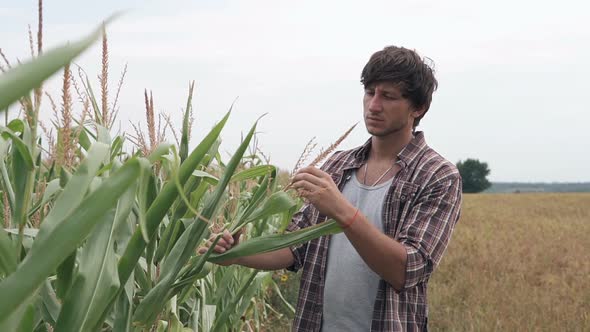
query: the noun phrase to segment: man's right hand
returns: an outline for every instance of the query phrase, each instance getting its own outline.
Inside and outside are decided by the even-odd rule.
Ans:
[[[294,258],[293,254],[289,248],[282,248],[274,251],[231,259],[216,264],[226,266],[236,264],[260,270],[274,270],[286,268],[294,264]],[[213,252],[218,253],[223,253],[237,245],[242,231],[241,230],[233,236],[226,230],[213,249]],[[203,246],[198,249],[198,254],[203,254],[207,252],[211,246],[214,240],[219,234],[214,234]]]
[[[239,240],[239,236],[242,234],[240,230],[236,235],[232,236],[228,230],[225,230],[222,236],[214,247],[213,252],[218,253],[223,253],[230,249],[234,246],[238,244]],[[207,242],[203,246],[198,249],[198,254],[203,254],[207,252],[211,246],[214,240],[219,234],[213,234]],[[237,263],[238,259],[236,258],[217,263],[223,266],[228,266]]]

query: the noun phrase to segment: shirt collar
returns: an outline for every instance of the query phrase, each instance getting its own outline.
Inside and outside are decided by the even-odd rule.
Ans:
[[[421,130],[413,134],[413,138],[411,140],[400,152],[397,156],[397,158],[401,163],[402,168],[406,167],[411,164],[426,146],[424,134]],[[346,169],[359,168],[366,162],[371,146],[371,137],[364,144],[356,149],[353,154],[354,157],[349,164],[345,167]]]

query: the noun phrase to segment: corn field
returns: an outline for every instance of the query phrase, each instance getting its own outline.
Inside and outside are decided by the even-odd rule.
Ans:
[[[222,267],[212,264],[227,259],[269,251],[305,242],[313,238],[342,231],[333,220],[293,233],[284,233],[287,224],[302,203],[278,185],[276,168],[267,162],[252,148],[257,122],[253,125],[229,161],[223,161],[219,152],[221,133],[231,114],[231,109],[193,149],[189,148],[190,116],[192,109],[192,84],[187,100],[178,144],[165,143],[164,137],[153,132],[154,116],[148,117],[149,140],[139,132],[134,138],[134,152],[126,152],[125,144],[131,140],[124,134],[112,134],[115,107],[106,102],[107,87],[101,84],[100,94],[95,94],[89,79],[82,80],[83,112],[79,120],[72,117],[71,76],[70,62],[102,36],[104,57],[106,53],[106,36],[103,24],[86,38],[42,53],[40,38],[37,53],[32,60],[4,70],[0,78],[0,110],[5,116],[5,125],[0,127],[0,181],[3,213],[0,237],[0,331],[256,331],[268,329],[263,325],[272,308],[266,303],[265,290],[270,287],[280,292],[270,273],[237,266]],[[39,116],[43,108],[42,82],[59,71],[65,76],[61,108],[62,120],[52,123],[58,137],[52,142],[43,138]],[[206,240],[226,229],[235,234],[241,231],[245,239],[233,249],[221,254],[197,254],[197,250]],[[22,116],[8,120],[8,107],[20,102]],[[150,102],[146,92],[148,115]]]

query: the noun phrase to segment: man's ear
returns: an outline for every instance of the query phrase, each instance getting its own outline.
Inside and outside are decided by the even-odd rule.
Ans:
[[[423,107],[421,108],[416,108],[411,112],[411,116],[415,119],[421,117],[426,111],[427,110]]]

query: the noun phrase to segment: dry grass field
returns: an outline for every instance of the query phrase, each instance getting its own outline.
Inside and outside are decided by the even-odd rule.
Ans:
[[[437,331],[590,331],[590,193],[564,194],[535,193],[531,194],[465,194],[462,215],[443,260],[429,283],[429,330]],[[297,298],[298,275],[289,274],[289,281],[282,284],[283,293],[294,306]],[[273,324],[272,331],[289,331],[292,316],[287,314]],[[274,307],[285,312],[277,300]]]
[[[465,195],[462,216],[441,264],[431,279],[428,295],[430,308],[429,327],[435,331],[590,331],[590,194],[536,194],[483,194]]]

